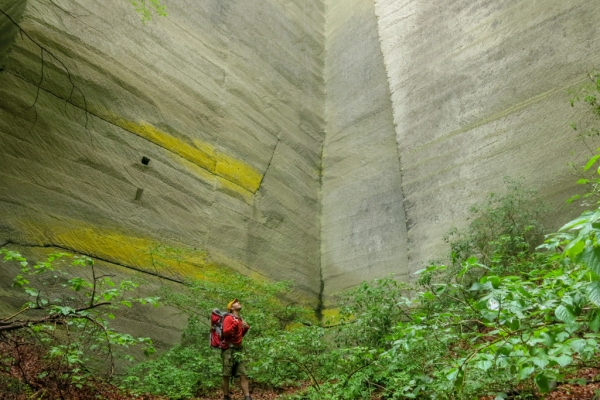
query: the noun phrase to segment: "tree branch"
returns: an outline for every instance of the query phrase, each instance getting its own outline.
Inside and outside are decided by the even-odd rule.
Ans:
[[[65,315],[59,314],[52,314],[42,318],[16,321],[8,325],[0,326],[0,332],[6,332],[13,331],[28,327],[34,325],[38,325],[46,323],[64,324],[66,320],[70,317],[77,317],[77,315],[75,314],[85,311],[96,308],[101,306],[110,305],[112,302],[101,302],[92,305],[75,309],[73,313]]]
[[[64,62],[59,59],[56,55],[31,37],[28,32],[23,29],[7,12],[0,8],[0,14],[4,15],[19,31],[22,37],[24,36],[41,49],[41,60],[42,64],[41,69],[41,75],[40,80],[37,86],[36,96],[33,104],[29,108],[33,107],[36,113],[36,117],[34,123],[37,121],[37,110],[34,108],[38,100],[41,87],[44,77],[44,53],[48,54],[53,59],[58,63],[67,74],[67,78],[71,86],[71,91],[66,101],[73,104],[73,93],[78,92],[83,102],[83,108],[86,118],[84,126],[87,130],[87,127],[89,120],[87,108],[87,100],[81,89],[75,85],[72,75]]]

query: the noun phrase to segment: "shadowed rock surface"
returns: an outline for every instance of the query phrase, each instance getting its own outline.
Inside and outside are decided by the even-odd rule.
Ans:
[[[332,0],[327,2],[326,45],[327,51],[325,77],[327,90],[326,109],[326,132],[323,155],[322,218],[322,266],[325,293],[331,294],[356,285],[363,281],[392,274],[401,279],[407,279],[407,236],[403,203],[399,156],[396,144],[389,89],[377,32],[377,23],[372,2],[360,0]]]
[[[127,0],[110,7],[91,2],[28,0],[20,25],[27,35],[16,35],[5,70],[0,76],[0,138],[2,158],[0,206],[2,239],[22,244],[53,245],[125,265],[148,269],[147,251],[160,244],[208,251],[207,263],[226,264],[243,272],[278,280],[291,280],[314,302],[319,292],[319,244],[318,191],[324,108],[323,53],[324,6],[318,1],[274,2],[177,1],[168,5],[169,16],[143,24]],[[165,274],[186,273],[173,270]]]

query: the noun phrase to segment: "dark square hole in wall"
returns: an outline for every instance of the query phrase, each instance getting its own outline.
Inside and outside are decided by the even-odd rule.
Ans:
[[[141,161],[143,165],[148,165],[150,161],[150,159],[144,156],[143,156]]]

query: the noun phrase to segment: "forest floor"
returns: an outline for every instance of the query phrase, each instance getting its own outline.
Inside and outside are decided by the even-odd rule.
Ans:
[[[163,397],[148,395],[135,396],[126,394],[115,388],[105,385],[101,385],[85,390],[69,390],[63,393],[64,399],[75,400],[86,400],[97,399],[99,395],[102,399],[110,400],[169,400]],[[595,400],[600,398],[600,382],[591,382],[583,384],[577,383],[567,383],[559,385],[553,392],[538,399],[551,400]],[[7,392],[4,388],[0,387],[0,400],[26,400],[42,398],[62,398],[51,389],[47,391],[42,388],[38,391],[34,393],[15,393]],[[288,395],[298,391],[298,388],[291,388],[284,390],[277,390],[262,388],[252,388],[251,393],[253,400],[270,400],[281,399]],[[208,396],[198,397],[192,400],[222,400],[223,396],[220,391]],[[234,388],[231,393],[232,400],[241,400],[244,398],[240,388]],[[495,396],[486,396],[479,399],[482,400],[493,400]],[[380,396],[374,396],[372,400],[385,400]],[[598,371],[594,371],[594,378],[595,376]],[[0,385],[2,385],[1,379],[0,377]]]
[[[89,400],[101,398],[108,400],[169,400],[165,397],[150,395],[141,395],[137,396],[126,393],[112,385],[98,380],[89,379],[79,388],[74,385],[59,385],[52,375],[57,372],[68,373],[59,366],[47,362],[39,351],[34,346],[22,346],[17,353],[8,348],[6,343],[0,343],[0,360],[7,361],[7,356],[11,356],[14,362],[5,364],[0,370],[0,400],[62,399],[67,400]],[[600,368],[582,368],[575,375],[567,376],[564,382],[559,384],[554,391],[544,396],[537,396],[538,399],[551,400],[593,400],[600,399]],[[302,386],[283,389],[276,389],[265,387],[255,384],[251,384],[251,393],[253,400],[270,400],[281,399],[291,394],[304,390],[309,386],[309,382],[305,382]],[[237,400],[243,399],[243,394],[238,381],[232,386],[231,395],[232,399]],[[219,390],[211,395],[201,396],[190,400],[222,400],[223,393]],[[484,396],[478,400],[494,400],[495,396]],[[380,395],[376,395],[370,400],[386,400]]]

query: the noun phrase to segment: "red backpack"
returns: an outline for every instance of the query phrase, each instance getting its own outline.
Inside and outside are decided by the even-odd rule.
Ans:
[[[223,325],[223,321],[226,315],[233,315],[228,312],[223,312],[218,309],[213,309],[211,316],[210,344],[211,347],[215,349],[221,349],[221,344]]]

